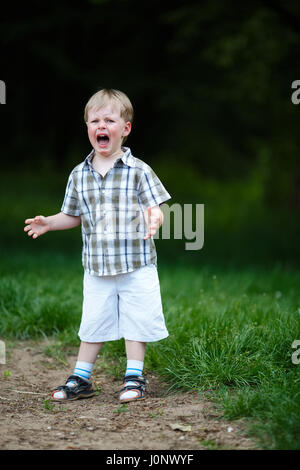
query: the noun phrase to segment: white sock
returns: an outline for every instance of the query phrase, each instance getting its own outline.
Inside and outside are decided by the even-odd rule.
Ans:
[[[142,375],[143,370],[144,362],[136,360],[127,360],[127,366],[125,374],[125,376],[132,375]]]
[[[127,368],[125,373],[125,377],[131,375],[142,375],[143,370],[144,362],[135,360],[127,360]],[[136,396],[136,392],[130,390],[126,392],[125,392],[123,396],[123,398],[132,398]],[[127,381],[127,385],[135,385],[135,383],[131,381]]]
[[[83,361],[77,361],[74,370],[73,375],[79,376],[80,377],[85,380],[89,380],[90,377],[94,366],[94,364]],[[74,386],[75,382],[71,380],[66,385],[70,387]]]

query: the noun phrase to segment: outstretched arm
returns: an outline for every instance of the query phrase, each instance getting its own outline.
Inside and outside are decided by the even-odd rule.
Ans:
[[[32,236],[34,239],[43,234],[49,231],[62,230],[70,229],[80,225],[81,221],[80,216],[71,216],[61,212],[52,216],[45,217],[41,215],[31,218],[25,220],[25,224],[28,224],[24,228],[24,232],[28,232],[28,236]]]

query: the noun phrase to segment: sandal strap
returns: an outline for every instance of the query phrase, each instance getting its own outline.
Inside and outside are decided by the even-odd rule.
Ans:
[[[77,382],[76,383],[76,384],[80,384],[80,383],[84,382],[83,379],[80,379],[82,378],[76,375],[71,375],[71,377],[70,375],[66,381],[66,384],[71,381]]]
[[[124,376],[123,381],[123,385],[126,382],[131,381],[135,381],[142,385],[144,385],[146,384],[146,380],[143,376],[133,375],[126,375],[128,376]]]
[[[70,375],[72,376],[69,376],[65,384],[57,387],[52,391],[52,394],[58,391],[61,391],[65,393],[67,399],[75,397],[82,386],[86,386],[87,383],[80,377],[75,375]],[[70,388],[69,386],[65,385],[72,380],[77,384]]]
[[[120,393],[124,392],[125,391],[136,390],[140,391],[144,391],[146,390],[145,386],[138,385],[140,386],[128,385],[130,386],[125,386],[122,388]]]
[[[121,389],[121,393],[125,391],[134,390],[140,391],[141,392],[145,392],[146,388],[146,380],[143,376],[131,375],[127,375],[129,376],[125,376],[123,380],[123,388]],[[136,384],[130,385],[124,385],[127,382],[131,382],[129,381],[136,382]]]

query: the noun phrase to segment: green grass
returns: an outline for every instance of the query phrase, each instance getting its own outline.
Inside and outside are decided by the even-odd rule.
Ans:
[[[300,366],[292,364],[291,356],[294,351],[291,347],[294,340],[300,338],[300,295],[298,290],[300,273],[293,270],[283,270],[278,267],[267,271],[257,269],[227,270],[205,267],[194,268],[182,266],[176,269],[164,265],[159,269],[165,317],[170,335],[165,341],[148,344],[145,366],[146,370],[157,371],[169,384],[170,390],[186,390],[195,389],[202,393],[210,389],[210,398],[216,401],[223,411],[226,418],[235,419],[245,417],[249,419],[249,430],[265,448],[284,449],[299,449],[300,387]],[[35,258],[19,253],[18,258],[2,259],[0,290],[1,307],[0,328],[2,339],[52,336],[63,347],[79,345],[77,334],[80,321],[82,297],[82,270],[78,261],[69,256],[46,255]],[[121,376],[125,363],[124,340],[107,343],[103,349],[104,356],[118,360],[114,373]],[[30,260],[31,268],[28,272],[25,267]],[[19,267],[16,273],[13,265],[16,261]],[[56,351],[60,362],[65,359]],[[19,268],[23,255],[23,269]]]
[[[80,274],[73,275],[72,270],[59,273],[49,267],[54,260],[45,258],[45,265],[50,268],[47,276],[43,267],[40,271],[38,266],[32,270],[17,270],[12,274],[2,275],[0,285],[0,306],[1,310],[0,325],[1,336],[8,338],[15,336],[24,339],[45,335],[51,335],[69,329],[72,323],[78,323],[81,314],[80,307],[82,294],[79,279]]]
[[[261,206],[261,183],[242,184],[226,188],[212,182],[198,186],[190,173],[177,199],[193,190],[184,202],[199,202],[207,204],[205,211],[205,246],[200,252],[186,252],[181,241],[157,240],[160,279],[164,311],[170,336],[162,341],[148,344],[144,371],[153,370],[167,382],[171,391],[195,389],[216,403],[226,419],[244,418],[248,423],[249,432],[264,449],[299,449],[300,415],[300,366],[291,362],[293,340],[300,339],[300,273],[299,226],[287,215],[280,221],[279,212],[271,214]],[[11,177],[4,178],[0,191],[0,210],[2,221],[0,268],[0,340],[52,338],[58,348],[48,347],[44,352],[55,357],[62,365],[67,359],[65,353],[69,347],[79,346],[78,331],[81,316],[83,271],[81,265],[80,229],[49,234],[34,241],[23,234],[24,218],[41,213],[48,215],[59,211],[67,173],[58,177],[43,175],[20,175],[18,181],[14,178],[16,191],[10,185]],[[104,344],[101,354],[113,374],[121,378],[126,364],[124,340]],[[282,235],[282,226],[287,232]],[[175,186],[169,190],[174,194]]]

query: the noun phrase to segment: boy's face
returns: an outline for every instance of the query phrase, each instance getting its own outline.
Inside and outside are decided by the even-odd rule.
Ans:
[[[121,152],[122,139],[129,134],[131,130],[131,122],[125,122],[120,115],[120,109],[116,103],[111,103],[100,108],[93,108],[89,111],[87,124],[88,132],[88,136],[92,146],[97,154],[105,157],[116,156]]]

